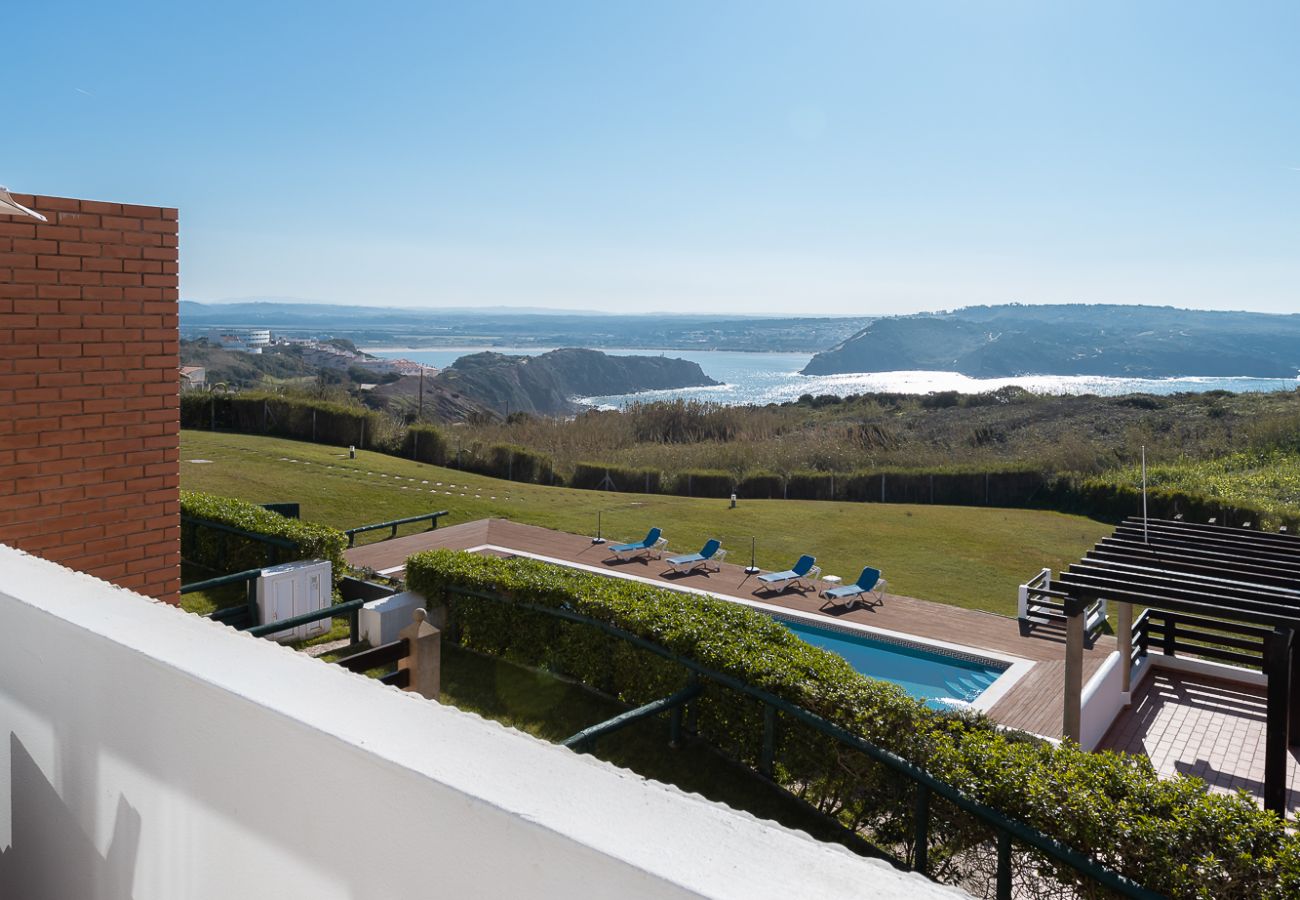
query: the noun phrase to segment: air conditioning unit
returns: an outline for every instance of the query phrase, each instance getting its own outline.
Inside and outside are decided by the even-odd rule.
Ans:
[[[322,609],[332,605],[331,563],[325,559],[289,563],[263,569],[256,583],[256,597],[262,624],[268,624]],[[333,625],[329,617],[269,635],[272,639],[283,642],[303,640],[326,633]]]

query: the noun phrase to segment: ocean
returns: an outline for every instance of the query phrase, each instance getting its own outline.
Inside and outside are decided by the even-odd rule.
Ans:
[[[954,390],[966,393],[990,391],[1008,385],[1017,385],[1041,394],[1091,394],[1109,396],[1133,393],[1167,394],[1219,390],[1238,392],[1294,390],[1300,387],[1300,378],[1209,377],[1145,378],[1087,376],[1031,376],[979,379],[952,372],[928,371],[904,371],[805,377],[798,372],[811,359],[811,353],[769,353],[733,351],[625,350],[600,348],[611,355],[665,355],[697,362],[705,374],[723,383],[717,386],[581,398],[585,403],[604,408],[620,408],[630,403],[669,399],[697,399],[729,405],[763,404],[793,400],[804,394],[843,396],[869,392],[924,393]],[[411,349],[365,348],[367,353],[386,358],[403,358],[441,368],[449,365],[461,356],[486,350],[514,355],[536,355],[554,348],[468,348]]]

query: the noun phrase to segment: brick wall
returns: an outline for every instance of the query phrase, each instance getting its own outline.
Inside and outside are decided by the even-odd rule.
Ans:
[[[178,268],[177,209],[15,194],[16,201],[47,216],[48,225],[28,217],[0,214],[0,541],[168,602],[177,601],[179,586]]]

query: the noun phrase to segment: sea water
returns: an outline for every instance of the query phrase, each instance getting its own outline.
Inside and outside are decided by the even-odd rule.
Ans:
[[[580,399],[594,407],[621,408],[629,403],[679,399],[696,399],[729,405],[762,404],[795,400],[804,394],[844,396],[872,392],[924,394],[937,391],[986,392],[1011,384],[1044,394],[1088,394],[1111,396],[1134,393],[1165,394],[1219,390],[1242,392],[1294,390],[1300,387],[1300,378],[1209,377],[1143,378],[1126,377],[1041,375],[994,378],[974,378],[953,372],[929,371],[904,371],[814,376],[798,374],[813,354],[724,351],[600,349],[612,355],[663,355],[697,362],[706,375],[722,383],[717,386],[595,396]],[[415,350],[367,348],[367,352],[386,358],[402,358],[442,368],[464,355],[488,350],[511,355],[537,355],[554,348],[517,348],[482,347]]]

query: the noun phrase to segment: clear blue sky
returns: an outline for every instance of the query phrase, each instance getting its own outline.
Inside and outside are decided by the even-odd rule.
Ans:
[[[1300,3],[1116,2],[624,2],[114,3],[11,2],[5,12],[5,133],[0,180],[15,190],[180,206],[182,297],[201,301],[268,296],[410,306],[501,304],[601,309],[881,314],[994,302],[1144,302],[1198,307],[1300,312]]]

